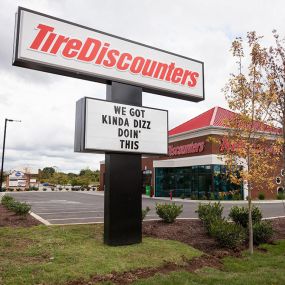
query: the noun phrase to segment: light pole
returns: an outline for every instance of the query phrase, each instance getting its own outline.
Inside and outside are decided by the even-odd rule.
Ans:
[[[0,183],[0,192],[2,192],[2,184],[3,174],[4,158],[5,148],[6,134],[7,122],[22,122],[19,120],[14,120],[5,118],[4,135],[3,142],[2,159],[1,166]]]

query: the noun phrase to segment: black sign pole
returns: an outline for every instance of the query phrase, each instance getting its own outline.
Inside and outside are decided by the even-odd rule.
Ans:
[[[141,154],[105,153],[105,182],[104,215],[104,243],[110,245],[126,245],[140,243],[142,239],[141,206],[142,208],[141,187],[142,183],[141,168]],[[118,103],[142,106],[142,88],[114,82],[110,85],[107,85],[107,100]]]

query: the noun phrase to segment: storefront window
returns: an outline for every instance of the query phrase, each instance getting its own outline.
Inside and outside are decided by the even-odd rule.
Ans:
[[[184,167],[174,168],[156,168],[155,183],[155,195],[158,197],[169,197],[171,191],[173,197],[189,198],[194,199],[231,199],[239,197],[242,197],[242,185],[234,185],[228,181],[225,166],[219,165],[203,165],[201,166]]]

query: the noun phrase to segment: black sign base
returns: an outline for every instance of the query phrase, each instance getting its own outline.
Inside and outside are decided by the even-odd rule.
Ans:
[[[104,210],[104,243],[113,246],[140,243],[142,239],[142,232],[141,209],[142,205],[141,194],[141,185],[142,181],[141,170],[141,154],[105,153],[105,187]],[[107,100],[110,101],[125,104],[129,104],[138,106],[142,106],[142,90],[141,88],[113,82],[112,85],[107,85]]]

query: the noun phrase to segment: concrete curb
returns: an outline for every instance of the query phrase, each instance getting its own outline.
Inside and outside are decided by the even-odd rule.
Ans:
[[[49,226],[69,226],[78,225],[82,225],[97,224],[104,224],[104,222],[102,221],[98,222],[94,222],[78,223],[74,223],[64,224],[66,223],[58,224],[49,224]]]
[[[52,226],[67,226],[78,225],[95,224],[104,224],[104,221],[101,221],[97,222],[93,222],[77,223],[71,223],[65,224],[67,223],[56,224],[52,224],[50,223],[47,225]],[[143,220],[143,222],[154,221],[161,221],[161,219],[159,218],[155,218],[151,219],[147,219]],[[199,218],[177,218],[177,220],[199,220]]]
[[[35,218],[35,219],[39,221],[45,225],[51,225],[50,222],[49,222],[33,212],[30,212],[30,215]]]
[[[65,224],[67,223],[56,224],[52,224],[47,221],[46,220],[48,226],[65,226],[82,225],[99,224],[104,224],[104,221],[94,222],[76,223],[71,223]],[[270,217],[264,218],[261,220],[272,220],[281,218],[285,218],[285,216],[281,216],[277,217]],[[161,221],[161,219],[159,218],[156,218],[152,219],[146,219],[141,222],[157,221]],[[178,218],[175,220],[199,220],[199,218]],[[33,215],[37,215],[33,213]],[[44,219],[41,220],[45,221]]]
[[[75,193],[84,194],[95,195],[100,196],[104,196],[104,192],[100,191],[101,192],[95,191],[74,191]]]
[[[157,200],[162,200],[172,202],[194,203],[212,203],[219,202],[222,204],[246,204],[248,203],[247,200],[229,200],[225,201],[221,200],[189,200],[187,199],[173,198],[171,201],[170,198],[162,197],[149,197],[145,195],[142,195],[143,198]],[[285,201],[281,200],[266,200],[258,201],[260,200],[255,200],[251,202],[254,204],[274,204],[285,203]]]
[[[272,220],[281,218],[285,218],[285,216],[272,216],[274,217],[270,217],[262,218],[262,220]]]

